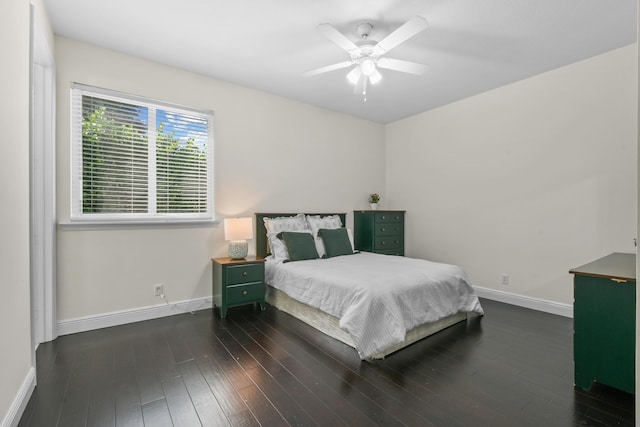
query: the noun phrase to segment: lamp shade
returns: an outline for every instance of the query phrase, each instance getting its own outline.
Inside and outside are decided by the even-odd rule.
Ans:
[[[252,217],[246,217],[242,218],[224,218],[224,226],[225,240],[229,241],[238,240],[244,240],[253,238],[252,224]]]
[[[253,237],[252,228],[252,218],[248,217],[244,218],[224,218],[225,240],[230,241],[229,246],[229,257],[233,259],[242,259],[246,257],[248,252],[248,244],[246,239],[250,239]]]

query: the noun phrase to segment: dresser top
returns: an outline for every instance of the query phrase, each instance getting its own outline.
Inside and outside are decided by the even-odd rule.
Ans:
[[[570,270],[569,273],[579,275],[629,280],[636,281],[636,255],[632,253],[613,253],[584,265]]]
[[[381,209],[369,210],[363,209],[361,210],[354,210],[354,212],[379,212],[383,213],[386,212],[393,212],[404,213],[407,211],[403,210],[397,210]]]

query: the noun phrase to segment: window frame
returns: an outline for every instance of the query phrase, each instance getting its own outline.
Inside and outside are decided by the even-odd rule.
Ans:
[[[185,225],[216,224],[214,206],[214,111],[183,106],[167,102],[72,82],[70,93],[71,126],[70,205],[69,225],[94,226],[124,225],[139,226],[164,224],[173,225]],[[148,209],[154,208],[156,212],[136,213],[83,213],[83,160],[82,156],[83,144],[82,128],[83,118],[83,95],[101,98],[107,100],[131,104],[155,110],[165,110],[174,113],[207,118],[207,149],[206,153],[207,171],[206,211],[197,213],[158,213],[155,200],[148,203]],[[155,134],[147,138],[149,164],[153,165],[149,170],[148,187],[148,198],[156,195],[156,174],[155,161],[150,160],[151,156],[155,156]],[[155,132],[156,123],[148,123],[150,132]],[[148,116],[156,117],[154,112]]]

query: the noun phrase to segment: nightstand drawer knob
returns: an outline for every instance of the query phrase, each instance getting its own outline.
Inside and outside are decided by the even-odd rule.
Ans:
[[[245,277],[249,274],[245,271],[245,272],[242,273],[242,276]]]
[[[245,289],[242,293],[243,296],[247,296],[248,293]]]

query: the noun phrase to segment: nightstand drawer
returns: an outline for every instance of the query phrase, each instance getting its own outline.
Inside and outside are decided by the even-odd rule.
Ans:
[[[398,235],[394,236],[386,236],[376,237],[375,242],[375,250],[388,250],[403,247],[403,237]]]
[[[245,264],[234,266],[229,266],[226,268],[227,280],[228,285],[253,282],[262,281],[263,275],[264,263],[260,263],[258,264]]]
[[[262,299],[264,296],[264,284],[261,282],[254,282],[254,283],[226,286],[226,301],[228,306],[239,304],[243,304],[246,302],[256,301]]]
[[[380,224],[376,224],[376,236],[390,236],[399,235],[397,236],[403,235],[403,225],[400,223],[384,223]]]

